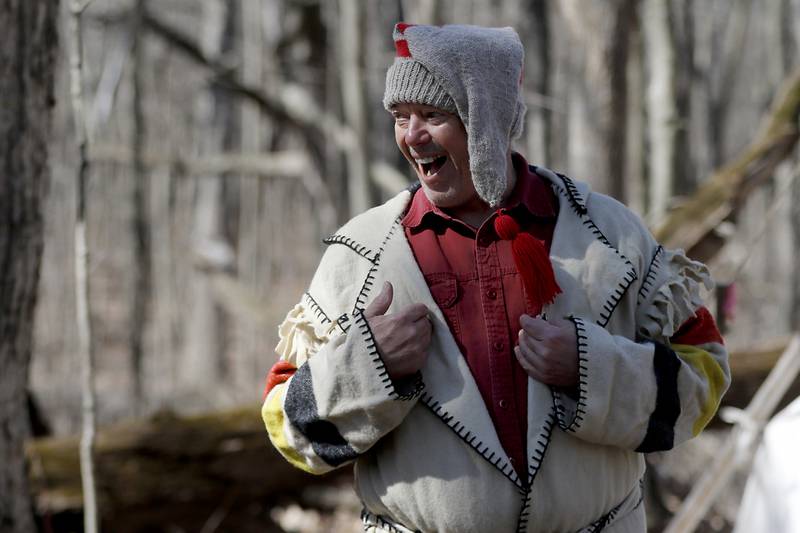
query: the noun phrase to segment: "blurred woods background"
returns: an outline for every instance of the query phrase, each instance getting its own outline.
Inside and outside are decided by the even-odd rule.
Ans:
[[[773,345],[800,325],[800,276],[794,260],[800,251],[800,184],[796,138],[747,168],[748,182],[733,192],[735,209],[715,214],[699,210],[678,212],[683,226],[668,218],[720,169],[740,157],[760,134],[781,86],[800,63],[800,0],[338,0],[95,0],[83,14],[85,120],[88,126],[91,168],[87,199],[90,301],[100,425],[168,410],[184,414],[242,405],[257,405],[277,340],[277,324],[301,295],[322,252],[321,240],[351,215],[388,198],[410,183],[412,175],[394,144],[390,117],[381,106],[385,72],[394,55],[391,33],[394,22],[511,25],[519,32],[526,49],[524,89],[528,106],[526,130],[517,147],[532,163],[555,168],[627,203],[655,229],[669,221],[683,233],[713,223],[705,237],[717,243],[694,254],[708,260],[722,289],[711,296],[731,347]],[[52,179],[45,207],[45,242],[29,385],[55,435],[75,433],[81,420],[73,242],[77,158],[66,55],[68,2],[64,0],[51,155]],[[796,108],[787,119],[796,124]]]

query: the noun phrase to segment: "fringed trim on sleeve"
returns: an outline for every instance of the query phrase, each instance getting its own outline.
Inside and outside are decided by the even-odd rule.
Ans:
[[[687,257],[682,250],[665,250],[660,258],[659,272],[654,277],[660,284],[652,288],[656,290],[643,302],[638,312],[638,333],[641,337],[656,340],[665,340],[670,338],[688,318],[694,316],[696,310],[703,305],[700,293],[701,284],[708,290],[713,289],[713,282],[706,266]]]
[[[284,321],[279,327],[279,334],[280,340],[275,350],[281,359],[286,360],[299,367],[333,338],[337,322],[329,322],[325,324],[321,324],[315,319],[313,310],[309,309],[301,301],[287,315]]]

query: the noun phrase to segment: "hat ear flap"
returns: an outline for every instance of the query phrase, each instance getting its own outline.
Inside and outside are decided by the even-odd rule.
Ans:
[[[514,118],[512,124],[510,132],[510,139],[514,140],[520,137],[524,128],[524,121],[526,114],[527,108],[520,95],[517,101]]]

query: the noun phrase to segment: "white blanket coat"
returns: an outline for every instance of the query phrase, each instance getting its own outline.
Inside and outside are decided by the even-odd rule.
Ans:
[[[569,317],[577,327],[581,393],[577,402],[530,378],[528,382],[528,465],[518,473],[509,464],[475,382],[416,263],[399,222],[412,197],[409,190],[351,220],[332,237],[308,291],[281,327],[280,356],[298,367],[296,374],[268,394],[262,412],[272,443],[296,466],[318,473],[355,461],[355,488],[364,504],[367,530],[445,532],[478,532],[645,531],[640,483],[644,470],[643,452],[666,449],[697,434],[713,414],[730,380],[725,348],[718,342],[686,347],[669,346],[669,337],[700,307],[699,286],[711,284],[705,267],[658,245],[633,213],[616,201],[544,168],[535,169],[557,192],[560,208],[550,255],[562,294],[545,310],[548,317]],[[434,325],[429,357],[418,379],[395,384],[388,376],[362,311],[386,280],[395,286],[391,311],[419,302],[431,309]]]

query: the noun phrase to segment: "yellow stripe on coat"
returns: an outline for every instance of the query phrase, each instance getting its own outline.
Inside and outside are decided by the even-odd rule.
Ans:
[[[709,388],[708,393],[699,415],[693,424],[692,435],[696,436],[702,431],[717,411],[725,385],[726,378],[722,368],[709,352],[692,345],[676,344],[669,345],[680,358],[692,366],[699,374],[705,378]]]
[[[283,408],[283,402],[289,382],[288,381],[274,387],[268,395],[262,407],[261,414],[270,438],[274,447],[284,456],[289,463],[298,468],[307,472],[312,473],[312,468],[305,462],[304,458],[300,455],[289,445],[284,432],[284,424],[285,420]]]

